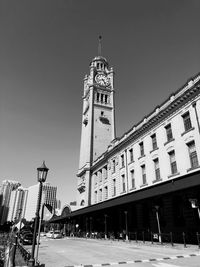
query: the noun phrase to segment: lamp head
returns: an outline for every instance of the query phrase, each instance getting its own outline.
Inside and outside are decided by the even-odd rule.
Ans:
[[[49,170],[46,166],[45,163],[45,162],[44,160],[42,166],[37,168],[38,176],[38,182],[45,182],[47,177],[47,174]]]
[[[189,199],[189,200],[191,204],[192,208],[196,208],[200,205],[198,205],[198,200],[196,199]]]

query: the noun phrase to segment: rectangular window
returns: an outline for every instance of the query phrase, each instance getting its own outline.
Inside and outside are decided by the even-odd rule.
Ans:
[[[104,174],[104,178],[106,181],[107,177],[107,167],[106,165],[103,169]]]
[[[98,171],[98,177],[100,184],[102,181],[102,171],[100,171],[102,170]]]
[[[130,171],[131,177],[131,187],[134,188],[135,188],[135,183],[134,170],[132,170]]]
[[[107,105],[108,99],[108,95],[105,95],[105,102]]]
[[[172,130],[171,125],[171,124],[167,124],[169,125],[165,126],[166,131],[167,139],[168,142],[172,140],[173,138]]]
[[[107,185],[104,189],[105,197],[105,199],[108,199],[108,189]]]
[[[115,173],[116,169],[116,165],[115,158],[112,162],[112,172]]]
[[[102,201],[102,189],[100,189],[99,192],[99,201]]]
[[[129,151],[129,156],[130,162],[133,162],[133,151],[132,147]]]
[[[140,155],[143,156],[144,156],[144,145],[142,141],[139,145],[140,147]]]
[[[113,179],[113,196],[117,195],[116,194],[116,181],[117,180]]]
[[[171,172],[172,174],[176,174],[177,172],[177,166],[175,156],[175,151],[174,150],[169,153],[170,160]]]
[[[188,146],[189,156],[190,158],[191,168],[197,168],[199,165],[197,155],[195,144],[195,142],[193,141],[187,144]]]
[[[146,169],[145,165],[143,165],[141,166],[142,174],[142,183],[145,184],[146,184]]]
[[[100,95],[101,94],[97,93],[97,102],[99,102]]]
[[[125,175],[123,175],[121,176],[122,180],[122,192],[125,192],[126,191],[125,184]]]
[[[152,140],[152,148],[153,150],[157,149],[157,143],[156,134],[154,134],[151,136]]]
[[[124,159],[124,154],[122,154],[121,157],[121,167],[124,167],[125,166]]]
[[[188,112],[183,115],[182,116],[184,124],[185,131],[187,131],[191,129],[192,127],[190,116],[190,113]]]
[[[94,176],[95,181],[95,185],[97,185],[98,181],[98,177],[96,172]]]
[[[160,180],[160,170],[159,163],[159,159],[158,158],[154,160],[154,164],[155,174],[155,178],[156,180]]]
[[[97,202],[97,191],[95,191],[94,200],[96,204]]]

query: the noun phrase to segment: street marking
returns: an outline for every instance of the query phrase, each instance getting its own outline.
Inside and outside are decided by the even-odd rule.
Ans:
[[[85,264],[77,265],[67,265],[63,267],[102,267],[114,265],[128,264],[141,263],[152,263],[152,266],[157,267],[181,267],[181,266],[170,264],[169,264],[162,262],[158,262],[161,261],[168,260],[193,257],[196,256],[200,256],[200,253],[195,253],[197,254],[179,255],[170,257],[156,258],[147,259],[141,260],[123,261],[115,262],[106,263],[98,264],[91,264],[83,265]],[[159,263],[154,263],[152,262],[156,261]]]
[[[170,264],[163,263],[159,263],[157,264],[153,264],[153,266],[158,267],[179,267],[181,266]]]

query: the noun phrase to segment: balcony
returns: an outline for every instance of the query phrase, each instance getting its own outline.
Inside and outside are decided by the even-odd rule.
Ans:
[[[77,188],[80,193],[84,192],[85,190],[85,181],[81,181],[83,182],[79,183]]]

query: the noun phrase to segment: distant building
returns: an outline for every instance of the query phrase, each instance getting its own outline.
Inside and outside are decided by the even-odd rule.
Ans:
[[[0,195],[2,196],[1,204],[0,209],[0,224],[4,224],[7,220],[9,209],[10,198],[11,196],[12,191],[19,187],[21,184],[19,182],[10,180],[5,180],[2,182]]]
[[[44,203],[50,205],[52,207],[52,211],[55,211],[57,204],[56,193],[57,195],[57,187],[49,185],[51,184],[49,183],[44,183],[43,188],[43,192],[45,197],[44,198]]]
[[[56,207],[57,209],[61,209],[61,200],[56,200]]]
[[[19,187],[11,192],[10,202],[9,204],[8,221],[15,221],[15,222],[20,220],[20,219],[24,217],[26,207],[26,203],[28,192],[28,190],[20,186],[21,187]]]
[[[39,189],[39,182],[38,184],[31,186],[27,188],[28,190],[28,194],[26,202],[26,207],[24,217],[27,221],[30,221],[35,218],[36,209],[37,205]]]
[[[35,218],[35,215],[37,206],[39,191],[39,182],[38,184],[31,186],[28,189],[28,197],[27,197],[25,213],[24,218],[28,221],[30,221]],[[50,205],[51,213],[53,213],[55,212],[56,204],[56,199],[57,187],[53,186],[52,187],[49,183],[45,183],[43,184],[42,193],[42,199],[43,203]],[[49,217],[49,210],[45,208],[44,211],[44,217],[46,217],[46,213],[47,213],[47,217]]]

